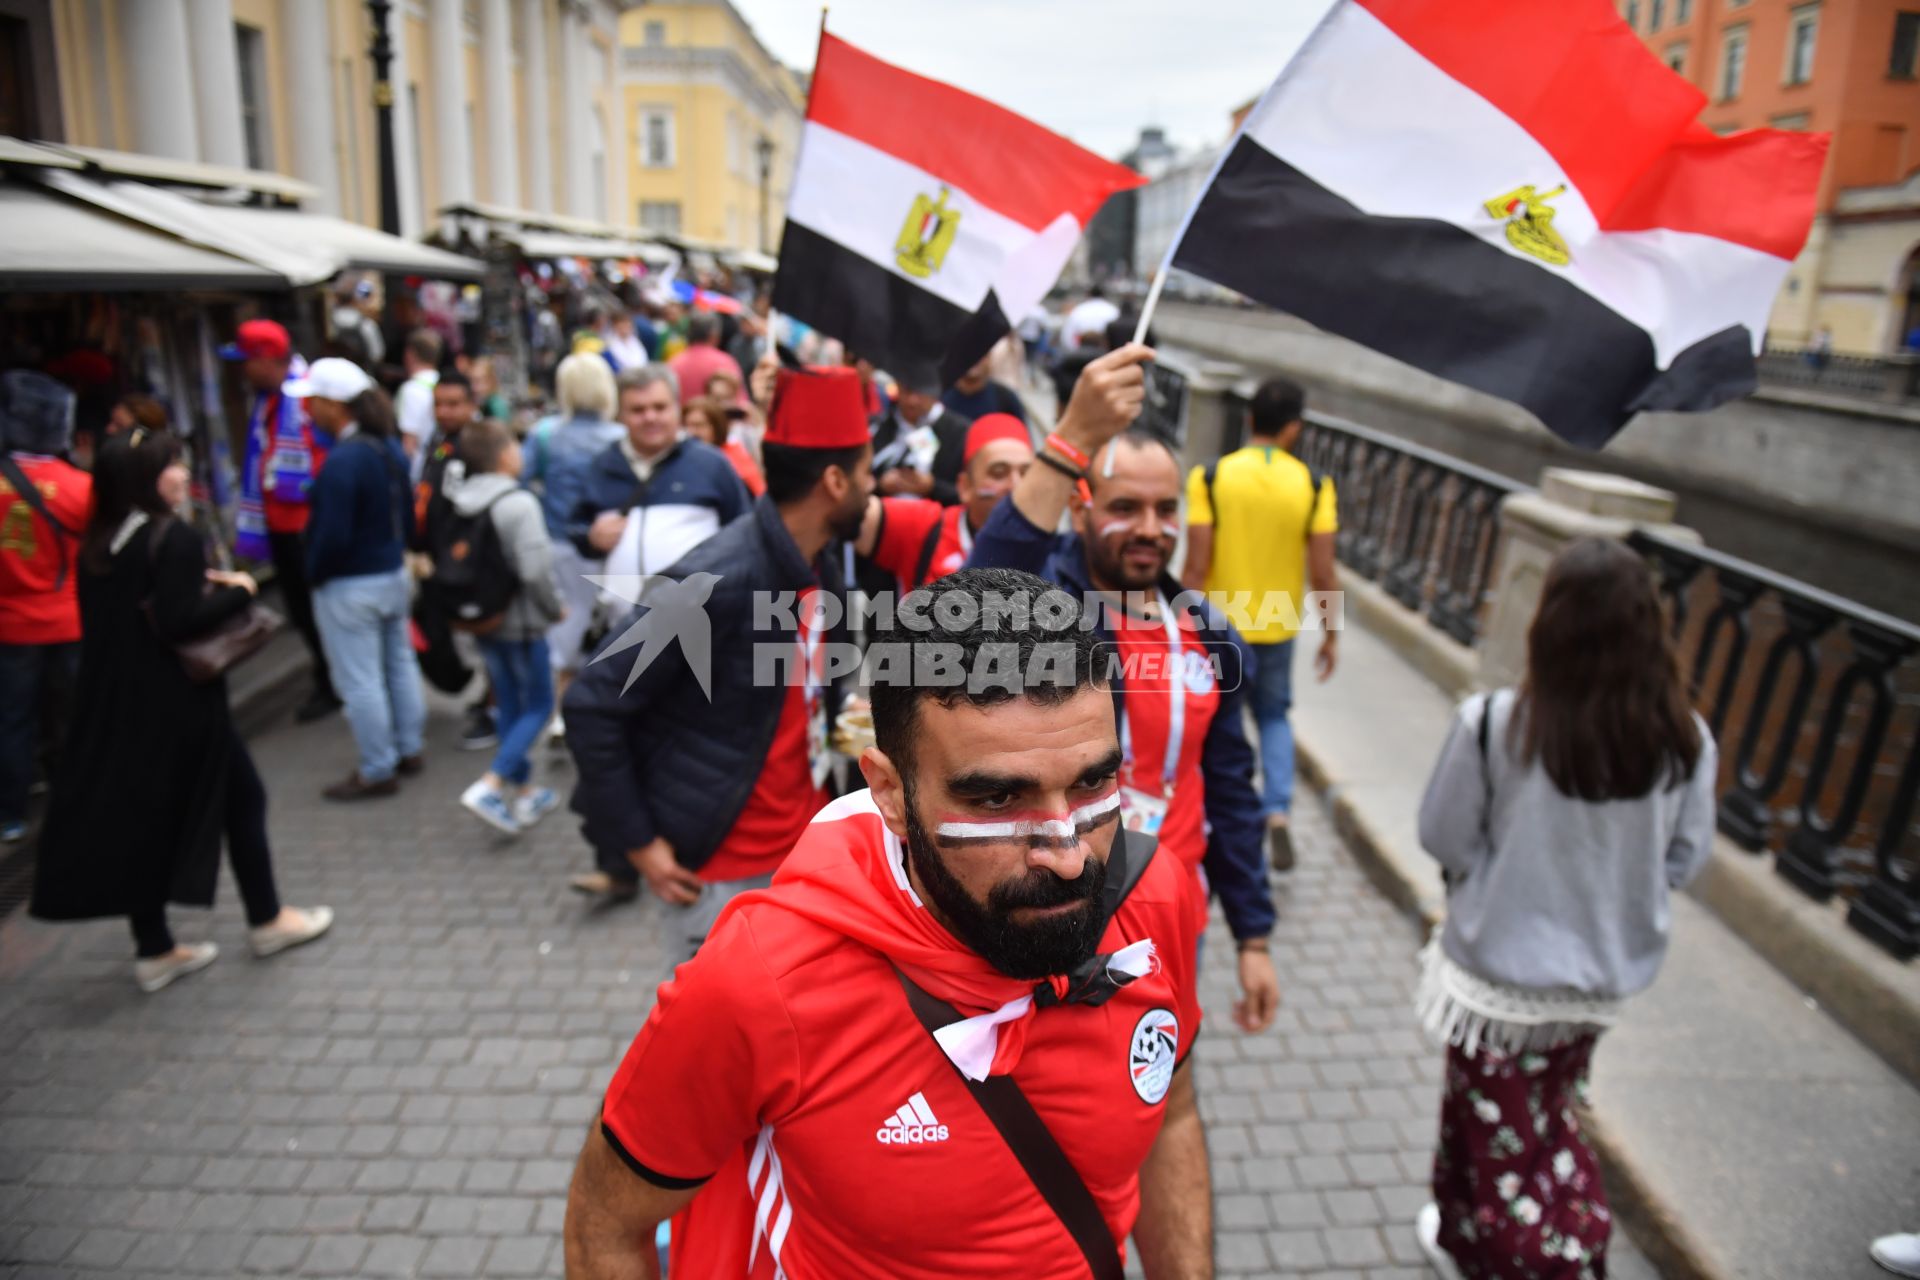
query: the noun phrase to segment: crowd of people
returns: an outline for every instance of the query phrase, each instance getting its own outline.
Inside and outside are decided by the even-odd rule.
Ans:
[[[1243,446],[1195,467],[1139,419],[1152,352],[1114,304],[1092,295],[1050,321],[1032,319],[949,386],[887,376],[828,343],[807,363],[784,351],[762,298],[725,326],[710,312],[595,314],[551,368],[556,411],[516,431],[428,328],[405,335],[397,395],[341,354],[297,366],[284,328],[248,321],[225,350],[251,394],[238,537],[245,557],[274,567],[277,599],[314,659],[304,721],[343,709],[356,764],[322,794],[343,804],[391,797],[426,771],[427,683],[465,700],[457,744],[493,755],[450,803],[512,837],[570,803],[587,847],[571,887],[603,904],[650,898],[668,961],[655,1006],[616,1074],[574,1175],[565,1230],[569,1275],[654,1275],[657,1230],[670,1219],[674,1275],[1118,1275],[1129,1235],[1149,1277],[1211,1275],[1211,1198],[1192,1066],[1205,922],[1216,898],[1232,941],[1240,1033],[1270,1029],[1281,998],[1274,879],[1291,869],[1293,643],[1311,634],[1319,680],[1337,672],[1339,631],[1308,629],[1309,598],[1335,593],[1340,495],[1295,453],[1306,393],[1277,377],[1250,398]],[[1602,1275],[1610,1221],[1597,1167],[1570,1109],[1598,1037],[1660,967],[1668,892],[1698,872],[1712,843],[1714,742],[1690,709],[1645,565],[1616,543],[1571,546],[1549,572],[1521,684],[1465,703],[1422,807],[1421,835],[1452,887],[1449,920],[1422,957],[1419,1012],[1448,1052],[1433,1191],[1419,1227],[1436,1265],[1487,1278]],[[165,905],[210,903],[223,838],[259,956],[322,937],[332,912],[280,903],[271,870],[267,791],[229,717],[224,675],[195,670],[182,649],[229,632],[260,592],[181,520],[180,442],[133,403],[84,471],[69,462],[72,396],[42,374],[0,376],[0,838],[23,838],[36,768],[50,778],[32,910],[46,919],[126,916],[147,992],[213,962],[212,944],[175,945]],[[1023,391],[1051,375],[1060,391],[1051,427]],[[48,699],[64,752],[36,763]],[[1064,603],[993,618],[1006,598]]]

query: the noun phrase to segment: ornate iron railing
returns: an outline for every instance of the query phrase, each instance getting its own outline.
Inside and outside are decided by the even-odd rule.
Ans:
[[[1500,503],[1507,495],[1531,490],[1507,477],[1343,419],[1309,413],[1298,446],[1299,456],[1311,467],[1334,480],[1342,524],[1336,543],[1341,562],[1377,582],[1404,606],[1424,615],[1435,628],[1468,646],[1478,639],[1499,539]]]
[[[1889,356],[1822,355],[1802,346],[1769,343],[1757,362],[1757,376],[1762,384],[1811,390],[1891,403],[1912,403],[1920,399],[1920,356],[1904,354]]]
[[[1848,923],[1902,960],[1920,953],[1920,835],[1914,822],[1916,793],[1920,791],[1920,628],[1744,561],[1699,546],[1642,532],[1629,539],[1656,566],[1696,705],[1722,747],[1720,830],[1744,849],[1774,855],[1776,871],[1818,901],[1845,895]]]

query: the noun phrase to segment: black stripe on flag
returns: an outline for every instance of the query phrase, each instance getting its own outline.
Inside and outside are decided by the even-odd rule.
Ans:
[[[850,350],[909,386],[919,382],[945,388],[981,358],[1012,328],[991,291],[980,311],[970,313],[791,219],[786,223],[780,249],[780,267],[772,294],[772,307],[842,342]]]
[[[1446,222],[1369,215],[1244,136],[1236,143],[1198,206],[1172,263],[1414,366],[1522,405],[1572,444],[1598,449],[1639,410],[1708,408],[1751,391],[1755,384],[1751,340],[1746,327],[1735,325],[1686,349],[1662,372],[1648,332],[1549,269],[1515,257]]]

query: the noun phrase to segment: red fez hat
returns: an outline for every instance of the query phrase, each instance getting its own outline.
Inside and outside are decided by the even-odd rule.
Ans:
[[[869,443],[870,436],[864,398],[857,371],[846,367],[811,366],[801,369],[779,369],[764,442],[780,445],[824,450],[854,448]]]
[[[235,341],[224,345],[219,349],[219,354],[224,360],[239,361],[257,357],[272,359],[287,359],[291,353],[291,344],[288,332],[280,323],[266,319],[255,319],[244,322],[239,326]]]
[[[963,463],[968,462],[988,443],[998,440],[1015,440],[1031,449],[1032,438],[1027,425],[1014,415],[1007,413],[989,413],[975,420],[969,429],[964,446]]]

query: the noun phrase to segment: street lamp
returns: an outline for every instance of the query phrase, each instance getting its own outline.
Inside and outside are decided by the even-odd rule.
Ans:
[[[388,23],[392,0],[367,0],[373,34],[370,52],[373,63],[374,78],[372,95],[376,116],[376,137],[378,149],[382,231],[398,236],[401,232],[393,119],[394,92],[390,79],[393,52]]]
[[[768,252],[769,186],[774,144],[771,139],[762,134],[756,145],[760,191],[759,234],[759,250],[763,253]]]

